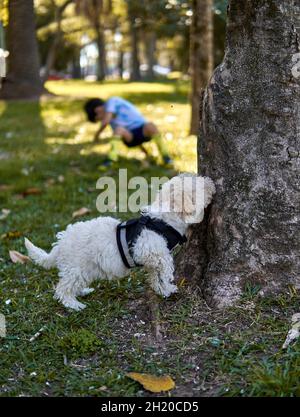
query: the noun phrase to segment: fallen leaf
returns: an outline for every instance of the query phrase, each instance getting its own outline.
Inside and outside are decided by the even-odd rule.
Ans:
[[[71,169],[73,173],[77,174],[75,175],[80,175],[81,176],[82,175],[82,171],[77,167],[72,167]]]
[[[0,152],[0,160],[5,160],[10,159],[10,153],[6,152],[2,152],[4,151]]]
[[[21,194],[25,197],[31,195],[37,195],[42,193],[42,190],[38,188],[34,187],[32,187],[27,189]]]
[[[186,285],[186,278],[181,278],[178,285],[181,287],[184,287],[182,286]]]
[[[21,194],[15,194],[14,198],[17,200],[20,200],[26,198]]]
[[[12,185],[2,184],[0,184],[0,191],[8,191],[12,189],[13,187]]]
[[[0,337],[5,338],[6,336],[6,322],[5,317],[4,315],[0,313]]]
[[[55,179],[51,178],[47,179],[45,182],[45,186],[48,187],[53,186],[55,183]]]
[[[300,313],[297,313],[293,315],[291,320],[292,322],[292,326],[288,333],[285,341],[282,347],[284,349],[285,349],[294,341],[299,338],[300,334]]]
[[[126,374],[126,376],[140,383],[147,390],[154,393],[158,393],[164,391],[168,391],[174,388],[175,384],[173,380],[170,376],[153,376],[155,375],[140,373],[133,372]]]
[[[9,251],[10,259],[11,259],[13,263],[19,263],[24,264],[30,260],[31,259],[27,256],[23,255],[20,253],[16,251]]]
[[[83,207],[78,210],[73,212],[72,217],[75,218],[83,216],[88,214],[91,213],[91,210],[85,207]]]
[[[17,231],[12,231],[14,232],[8,232],[2,235],[1,234],[1,239],[14,239],[18,238],[22,236],[22,233]]]
[[[2,220],[6,219],[8,215],[9,215],[11,211],[7,209],[2,209],[0,216],[0,220]]]
[[[29,342],[32,342],[38,338],[42,333],[43,332],[46,330],[46,326],[43,326],[40,330],[33,335],[29,340]]]

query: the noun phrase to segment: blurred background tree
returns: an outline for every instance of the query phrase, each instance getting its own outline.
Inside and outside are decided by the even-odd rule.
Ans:
[[[199,61],[199,56],[192,51],[196,44],[198,53],[209,50],[207,42],[200,32],[193,37],[197,42],[192,42],[195,25],[191,25],[203,17],[201,13],[195,16],[197,0],[153,0],[149,2],[142,2],[138,0],[35,0],[33,10],[33,1],[11,0],[1,0],[1,20],[4,25],[7,20],[7,10],[12,9],[10,23],[5,27],[4,32],[10,51],[8,62],[9,73],[7,79],[6,91],[13,78],[20,83],[30,76],[35,86],[31,92],[38,95],[43,91],[42,85],[47,79],[80,78],[95,80],[114,79],[122,79],[134,81],[145,80],[151,81],[157,78],[183,78],[199,76],[202,65],[207,65],[210,69],[212,61],[216,66],[221,62],[224,51],[227,0],[207,0],[211,15],[210,29],[212,42],[209,63],[205,62],[208,55]],[[197,93],[192,95],[192,104],[199,95],[199,88]],[[30,60],[30,67],[19,65]],[[21,23],[27,30],[17,30]],[[26,14],[21,15],[22,10],[27,10]],[[20,95],[15,88],[15,96]],[[197,113],[196,104],[193,114]],[[37,35],[38,49],[35,43]],[[23,47],[26,38],[27,47]],[[196,132],[192,125],[191,131]],[[15,57],[18,49],[18,58]]]
[[[35,28],[35,20],[33,0],[9,0],[8,5],[8,16],[9,16],[7,28],[7,45],[9,52],[9,69],[0,93],[0,97],[5,99],[18,98],[32,98],[39,97],[44,91],[39,73],[40,67],[40,63]],[[6,3],[2,2],[2,11],[6,12]]]
[[[192,0],[192,22],[190,32],[190,68],[192,89],[191,94],[191,101],[192,111],[190,133],[193,134],[197,134],[200,126],[200,106],[202,93],[208,82],[213,70],[213,62],[214,58],[213,53],[213,0]]]

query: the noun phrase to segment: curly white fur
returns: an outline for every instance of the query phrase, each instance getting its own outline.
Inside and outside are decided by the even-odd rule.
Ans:
[[[123,263],[119,253],[116,237],[116,228],[120,221],[110,217],[99,217],[92,220],[69,225],[66,230],[57,234],[57,240],[49,254],[33,245],[29,240],[25,238],[25,245],[29,255],[33,261],[46,269],[58,267],[60,279],[55,289],[55,298],[61,301],[64,306],[78,311],[86,307],[75,297],[87,295],[94,290],[88,287],[95,279],[116,279],[126,276],[129,270]],[[163,185],[152,205],[143,209],[143,213],[155,218],[160,218],[184,235],[190,223],[198,223],[202,221],[204,214],[204,208],[208,206],[215,191],[215,187],[211,179],[198,177],[190,174],[182,174],[173,178]],[[149,272],[150,284],[155,292],[166,297],[177,291],[177,287],[174,283],[174,264],[172,255],[168,249],[166,240],[160,235],[150,230],[144,229],[136,241],[133,248],[133,258],[135,262],[144,266],[145,270]],[[183,182],[186,177],[203,180],[203,192],[197,194],[191,182]]]

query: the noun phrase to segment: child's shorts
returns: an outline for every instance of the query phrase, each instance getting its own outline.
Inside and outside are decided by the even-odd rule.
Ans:
[[[142,125],[137,128],[131,130],[130,132],[132,133],[133,137],[132,141],[129,143],[128,143],[124,141],[124,144],[128,147],[133,147],[138,146],[145,142],[147,142],[151,140],[151,137],[145,137],[143,131],[144,125]]]

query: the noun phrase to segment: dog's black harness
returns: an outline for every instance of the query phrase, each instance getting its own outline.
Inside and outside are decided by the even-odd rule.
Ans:
[[[179,244],[181,245],[187,241],[186,236],[181,234],[171,226],[162,220],[152,218],[148,216],[141,216],[140,218],[131,220],[118,224],[116,236],[118,248],[124,265],[128,268],[132,268],[136,266],[143,266],[136,263],[133,258],[132,253],[133,246],[139,236],[144,228],[151,230],[159,234],[165,238],[167,242],[168,249],[171,250]]]

